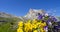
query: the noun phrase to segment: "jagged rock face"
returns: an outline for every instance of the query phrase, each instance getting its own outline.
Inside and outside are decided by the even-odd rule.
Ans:
[[[24,16],[25,18],[30,19],[36,19],[38,17],[38,13],[42,14],[43,16],[45,13],[45,11],[41,9],[37,10],[33,9],[31,9],[30,8],[29,13],[26,13],[28,14]]]

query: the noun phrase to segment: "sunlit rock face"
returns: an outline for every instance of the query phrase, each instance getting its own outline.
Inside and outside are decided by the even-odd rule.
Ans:
[[[42,14],[43,16],[45,13],[45,11],[41,9],[35,10],[37,9],[30,9],[28,13],[26,13],[28,14],[23,17],[26,17],[28,19],[36,19],[38,17],[38,13]]]
[[[26,15],[21,17],[22,16],[19,17],[20,19],[25,21],[26,20],[31,19],[29,20],[35,19],[39,18],[38,17],[39,12],[40,14],[45,16],[49,16],[49,15],[45,10],[41,9],[29,9],[29,11]],[[43,16],[43,18],[44,18],[44,17]],[[57,18],[57,17],[56,16],[56,18]]]

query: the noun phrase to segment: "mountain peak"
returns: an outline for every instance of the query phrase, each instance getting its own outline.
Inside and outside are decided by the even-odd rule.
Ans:
[[[42,14],[46,12],[42,9],[29,9],[29,13],[38,13]]]
[[[38,13],[42,14],[43,16],[45,13],[46,12],[42,9],[29,9],[29,13],[28,11],[27,15],[23,16],[29,19],[36,19],[38,15]]]

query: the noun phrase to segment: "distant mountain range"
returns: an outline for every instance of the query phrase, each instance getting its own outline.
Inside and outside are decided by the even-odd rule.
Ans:
[[[0,17],[8,18],[12,18],[17,17],[17,16],[9,14],[4,12],[0,12]]]
[[[33,20],[31,19],[36,19],[38,15],[37,14],[39,13],[43,15],[46,14],[46,13],[47,12],[42,9],[37,9],[39,10],[34,9],[30,9],[28,13],[24,16],[18,16],[20,17],[13,15],[3,12],[0,12],[0,17],[8,18],[12,18],[16,17],[22,20],[26,20],[30,19]],[[56,17],[59,18],[60,20],[60,17]]]

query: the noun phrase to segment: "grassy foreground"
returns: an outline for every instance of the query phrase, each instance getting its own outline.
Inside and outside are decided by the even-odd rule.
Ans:
[[[16,28],[18,18],[0,18],[0,20],[4,20],[6,22],[0,21],[0,32],[16,32],[17,26]],[[15,26],[15,27],[14,28],[14,26]]]

